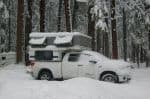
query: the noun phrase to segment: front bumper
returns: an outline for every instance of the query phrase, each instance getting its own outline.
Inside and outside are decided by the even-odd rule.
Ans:
[[[34,76],[33,69],[30,67],[29,66],[26,70],[27,73],[31,75],[31,76],[35,78],[35,74]]]
[[[131,76],[129,75],[118,75],[118,81],[121,82],[127,82],[131,80]]]

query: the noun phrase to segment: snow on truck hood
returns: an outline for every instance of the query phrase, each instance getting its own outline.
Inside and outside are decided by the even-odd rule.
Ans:
[[[91,51],[84,51],[81,53],[88,54],[94,56],[95,60],[96,60],[99,62],[96,64],[101,65],[102,65],[106,67],[116,68],[120,68],[124,67],[131,66],[131,64],[127,62],[126,62],[123,60],[118,60],[110,59],[101,54],[97,52]]]
[[[103,66],[114,68],[121,68],[126,67],[131,65],[131,64],[122,60],[113,60],[109,59],[104,61],[101,63]]]

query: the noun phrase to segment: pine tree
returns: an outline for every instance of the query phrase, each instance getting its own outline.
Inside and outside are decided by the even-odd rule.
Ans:
[[[94,18],[91,12],[91,11],[94,6],[94,2],[92,2],[92,0],[91,1],[91,4],[89,4],[88,13],[88,35],[92,37],[92,43],[91,41],[92,49],[92,50],[96,50],[96,39],[95,36],[96,38],[95,33],[95,20],[92,18]]]
[[[16,63],[22,62],[23,50],[24,45],[23,47],[24,43],[24,0],[18,0],[18,7],[17,22],[17,33],[16,48]]]
[[[45,0],[40,0],[40,32],[44,32],[45,30]]]
[[[66,23],[66,30],[67,32],[71,32],[72,30],[71,16],[70,6],[70,2],[69,1],[71,0],[64,0],[65,13]]]
[[[63,0],[59,0],[59,4],[58,17],[57,30],[59,33],[61,30],[61,16],[62,18],[61,14],[62,10],[62,6]]]
[[[111,17],[112,21],[111,19],[111,24],[112,38],[112,58],[117,59],[118,57],[118,51],[117,38],[116,25],[116,19],[115,14],[116,16],[116,10],[115,12],[116,8],[116,2],[117,1],[113,0],[111,2]]]
[[[25,25],[25,62],[27,66],[29,61],[28,56],[29,58],[28,53],[28,48],[27,48],[29,44],[29,35],[32,31],[32,8],[33,0],[27,0],[27,14],[25,18],[25,22],[26,20]]]

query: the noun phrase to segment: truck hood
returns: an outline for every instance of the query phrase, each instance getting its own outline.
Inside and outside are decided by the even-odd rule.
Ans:
[[[98,62],[98,65],[100,65],[104,67],[115,68],[122,68],[126,67],[131,66],[131,64],[122,60],[112,60],[108,59],[108,60],[102,62]]]

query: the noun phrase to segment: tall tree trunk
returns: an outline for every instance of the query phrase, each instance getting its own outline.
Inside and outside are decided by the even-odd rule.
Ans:
[[[111,0],[111,17],[112,21],[111,19],[112,34],[112,57],[113,59],[117,59],[118,57],[118,52],[117,39],[116,25],[116,16],[115,18],[116,10],[115,12],[116,1],[115,0]]]
[[[32,9],[33,1],[35,0],[27,0],[28,6],[29,19],[29,29],[28,33],[31,33],[32,31]]]
[[[40,0],[40,32],[45,32],[45,0]]]
[[[17,33],[16,48],[16,63],[18,63],[22,61],[23,52],[24,38],[23,39],[24,35],[24,0],[18,0],[18,7],[17,22]]]
[[[71,17],[70,5],[70,1],[69,3],[70,0],[64,0],[65,13],[66,23],[66,30],[67,32],[71,32],[72,30]]]
[[[101,53],[101,47],[102,49],[101,45],[102,47],[101,40],[102,42],[101,37],[101,32],[100,34],[101,30],[99,29],[96,30],[97,36],[96,40],[97,38],[97,47],[96,51]]]
[[[72,28],[75,29],[76,27],[76,13],[78,8],[78,4],[76,0],[74,0],[74,2],[73,12],[72,16],[73,14],[72,19]]]
[[[109,43],[108,39],[108,35],[107,31],[104,35],[104,55],[108,57],[109,57]]]
[[[126,62],[127,58],[127,39],[126,26],[126,15],[124,7],[123,10],[123,47],[124,59]]]
[[[11,16],[10,18],[11,14],[11,8],[10,10],[11,0],[7,1],[9,2],[9,18],[8,23],[9,27],[8,25],[9,31],[9,35],[8,36],[9,40],[8,45],[8,50],[11,51],[11,39],[12,41],[11,36]]]
[[[140,46],[138,44],[136,47],[136,60],[138,67],[139,69],[140,67]]]
[[[145,60],[145,53],[143,47],[142,49],[142,44],[140,47],[140,61],[142,64]]]
[[[27,9],[28,7],[27,11],[28,9],[28,14],[30,15],[26,16],[25,30],[25,65],[27,66],[29,62],[29,58],[27,46],[29,45],[29,35],[32,31],[32,8],[33,0],[27,0],[27,7],[28,5]]]
[[[149,51],[150,49],[150,29],[149,31],[148,37],[149,45]]]
[[[136,47],[134,43],[132,41],[132,60],[135,64],[136,60]]]
[[[95,20],[92,20],[92,14],[90,13],[91,9],[93,6],[94,5],[90,5],[88,9],[88,35],[92,37],[92,43],[91,41],[92,46],[92,50],[97,50],[95,48],[96,44],[95,39],[96,41],[95,34]]]
[[[59,0],[59,6],[58,13],[58,17],[57,30],[59,33],[61,30],[61,16],[62,18],[61,14],[62,10],[62,6],[63,0]]]

